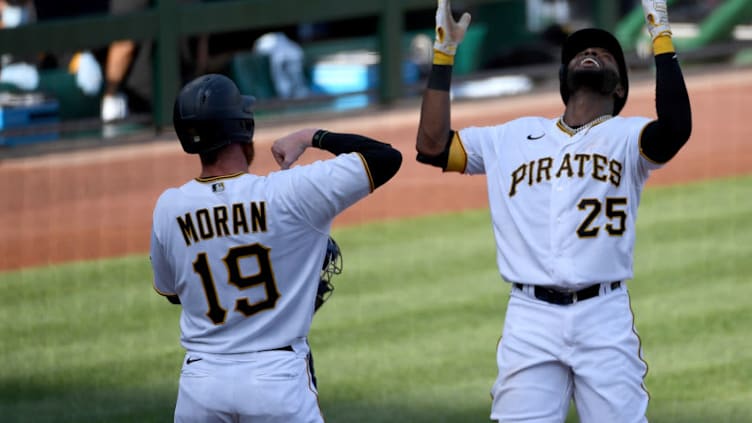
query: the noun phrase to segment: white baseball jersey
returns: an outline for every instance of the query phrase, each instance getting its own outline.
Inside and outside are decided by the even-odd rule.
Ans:
[[[269,350],[300,343],[308,334],[314,309],[314,301],[332,220],[339,213],[371,192],[372,184],[361,156],[355,152],[259,177],[244,173],[214,178],[193,180],[180,187],[166,190],[157,201],[153,216],[151,254],[155,290],[164,295],[178,295],[183,306],[180,321],[182,345],[187,351],[228,354]]]
[[[615,117],[573,133],[561,123],[559,118],[526,117],[492,127],[471,127],[461,130],[453,142],[447,170],[455,170],[470,174],[486,174],[492,220],[497,248],[497,262],[501,274],[506,281],[573,289],[579,289],[595,283],[630,279],[633,275],[632,254],[635,237],[635,222],[642,189],[650,171],[661,165],[648,161],[640,152],[639,137],[650,119],[638,117],[629,118]]]

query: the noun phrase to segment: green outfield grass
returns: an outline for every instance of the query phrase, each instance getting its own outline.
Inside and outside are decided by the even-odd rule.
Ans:
[[[495,347],[500,335],[509,288],[497,275],[488,211],[480,211],[382,223],[337,230],[335,235],[344,253],[344,273],[334,279],[336,293],[315,318],[311,335],[320,387],[320,401],[328,422],[487,422],[490,405],[489,390],[495,376]],[[178,309],[152,292],[147,256],[125,258],[0,274],[0,422],[166,422],[171,420],[182,353],[178,340]],[[649,413],[652,422],[685,423],[752,422],[752,283],[752,177],[745,177],[677,187],[647,189],[639,216],[634,279],[629,286],[649,368],[647,384],[652,396]]]

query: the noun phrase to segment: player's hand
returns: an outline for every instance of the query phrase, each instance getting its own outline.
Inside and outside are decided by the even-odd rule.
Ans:
[[[642,5],[648,30],[653,40],[660,36],[666,35],[671,36],[672,34],[668,20],[667,1],[665,0],[642,0]]]
[[[448,56],[455,56],[457,47],[461,43],[464,37],[471,20],[471,15],[465,11],[459,21],[455,21],[452,14],[449,0],[438,0],[436,15],[436,34],[433,48],[437,52],[443,53]]]
[[[272,154],[281,169],[288,169],[303,153],[308,147],[312,146],[312,138],[317,129],[312,129],[308,128],[292,133],[276,140],[271,147]]]

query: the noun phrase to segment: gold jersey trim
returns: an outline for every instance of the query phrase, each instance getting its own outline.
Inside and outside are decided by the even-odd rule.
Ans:
[[[563,126],[562,118],[561,118],[557,121],[556,125],[560,130],[570,136],[570,137],[574,135],[576,133],[567,127]]]
[[[448,172],[455,172],[464,173],[467,166],[467,154],[458,132],[454,131],[454,135],[450,141],[450,145],[446,168],[444,170]]]
[[[196,181],[202,183],[206,183],[213,182],[218,180],[235,178],[243,175],[247,172],[238,172],[232,174],[224,175],[209,177],[204,177],[206,178],[199,177],[195,178]]]
[[[571,137],[582,131],[599,125],[611,119],[613,117],[610,115],[603,115],[590,122],[580,126],[578,128],[574,129],[568,126],[563,120],[563,115],[559,118],[556,124],[559,129]]]
[[[360,153],[356,153],[361,160],[363,164],[365,170],[369,181],[369,190],[371,193],[375,190],[373,178],[369,167],[367,162],[364,157]]]
[[[633,334],[637,337],[638,343],[637,357],[645,366],[645,370],[642,376],[642,380],[641,387],[644,391],[648,398],[648,403],[651,399],[651,395],[645,383],[648,373],[650,369],[649,365],[643,356],[642,349],[642,339],[637,331],[634,323],[635,321],[634,313],[632,305],[631,296],[629,292],[627,292],[627,295],[630,313],[632,316],[632,330]],[[626,289],[626,285],[622,284],[623,289]]]
[[[156,293],[157,293],[162,296],[167,297],[171,296],[175,296],[178,294],[174,293],[166,293],[159,290],[156,286],[152,285],[152,286]]]

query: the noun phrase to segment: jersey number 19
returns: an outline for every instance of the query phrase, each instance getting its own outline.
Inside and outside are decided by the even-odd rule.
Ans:
[[[263,285],[266,292],[266,298],[260,302],[252,303],[245,297],[235,299],[235,310],[247,317],[266,309],[274,307],[280,295],[275,282],[269,255],[269,249],[256,242],[255,244],[240,246],[231,248],[223,259],[228,271],[228,283],[235,286],[241,291],[258,285]],[[193,263],[193,269],[200,277],[207,300],[209,308],[206,314],[215,324],[223,324],[226,318],[227,309],[222,306],[218,297],[207,254],[202,251]],[[258,263],[259,273],[249,276],[242,275],[240,269],[240,258],[256,257]]]

